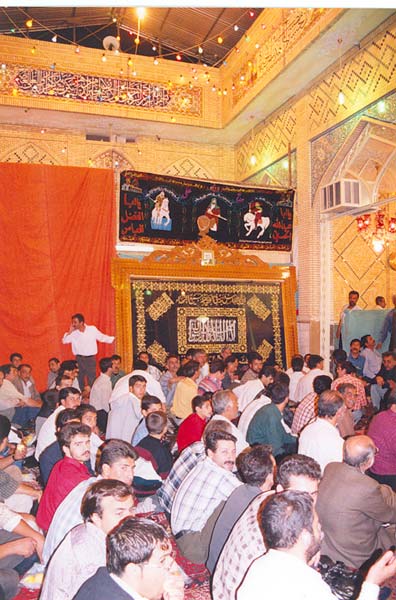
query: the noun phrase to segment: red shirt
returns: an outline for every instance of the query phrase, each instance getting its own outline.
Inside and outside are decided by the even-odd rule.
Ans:
[[[206,420],[199,417],[196,413],[192,413],[182,422],[179,428],[177,435],[177,439],[178,451],[180,452],[188,446],[192,444],[193,442],[200,441],[204,430],[206,425]]]
[[[370,423],[367,434],[373,440],[379,451],[375,457],[375,461],[371,469],[372,472],[380,475],[396,475],[396,413],[389,409],[376,414]]]
[[[59,505],[72,489],[84,480],[90,478],[90,473],[85,465],[72,458],[66,457],[56,463],[51,472],[46,486],[40,502],[36,518],[37,523],[43,530],[47,531],[56,510]]]

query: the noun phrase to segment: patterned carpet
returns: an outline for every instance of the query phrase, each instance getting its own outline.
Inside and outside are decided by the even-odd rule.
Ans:
[[[209,573],[204,565],[197,565],[192,563],[180,555],[176,543],[171,535],[172,544],[176,561],[182,567],[185,572],[192,580],[189,586],[185,588],[185,600],[210,600]],[[25,588],[21,588],[14,600],[37,600],[39,594],[39,590],[29,590]],[[151,513],[139,516],[149,517],[160,524],[170,533],[170,528],[165,516],[163,513],[156,514]]]

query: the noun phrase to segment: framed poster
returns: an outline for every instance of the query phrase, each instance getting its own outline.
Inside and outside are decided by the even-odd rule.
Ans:
[[[237,248],[251,248],[256,247],[261,250],[291,251],[292,240],[294,191],[289,189],[264,188],[212,182],[205,180],[194,180],[133,171],[125,171],[120,174],[119,237],[120,241],[145,242],[176,245],[198,240],[200,235],[207,235],[216,241]]]
[[[204,348],[210,355],[218,354],[224,345],[229,345],[243,361],[248,351],[257,350],[269,364],[277,363],[283,367],[290,363],[291,357],[297,350],[297,334],[295,300],[296,283],[294,267],[286,266],[271,267],[255,256],[242,254],[237,250],[227,248],[206,237],[197,242],[169,250],[156,250],[142,260],[113,259],[112,268],[112,282],[116,292],[116,335],[117,351],[123,356],[125,367],[129,369],[133,355],[143,350],[150,352],[159,364],[164,364],[167,353],[185,354],[188,348]],[[209,264],[202,264],[202,255],[210,251],[212,260]]]

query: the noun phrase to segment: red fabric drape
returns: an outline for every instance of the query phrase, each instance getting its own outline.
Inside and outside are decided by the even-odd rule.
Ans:
[[[76,312],[83,313],[88,324],[95,324],[103,333],[115,335],[114,296],[110,278],[111,259],[115,252],[115,212],[113,186],[113,173],[109,170],[41,165],[0,163],[0,325],[1,329],[0,364],[7,363],[10,352],[17,351],[23,354],[24,361],[32,364],[34,377],[40,390],[45,389],[48,357],[55,356],[63,359],[72,357],[70,345],[61,344],[63,333],[69,329],[71,315]],[[100,344],[100,355],[108,355],[114,351],[114,345]]]

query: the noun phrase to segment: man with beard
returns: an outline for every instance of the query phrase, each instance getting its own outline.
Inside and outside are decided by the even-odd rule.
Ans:
[[[336,596],[314,568],[319,560],[322,535],[321,528],[312,497],[308,493],[290,490],[271,496],[260,508],[258,519],[264,540],[268,551],[252,563],[236,595],[237,600],[254,600],[262,598],[263,590],[265,590],[265,597],[277,600],[288,598],[295,600],[335,600]],[[378,597],[379,585],[396,572],[396,563],[392,551],[388,551],[369,571],[360,593],[358,600],[373,600]]]

